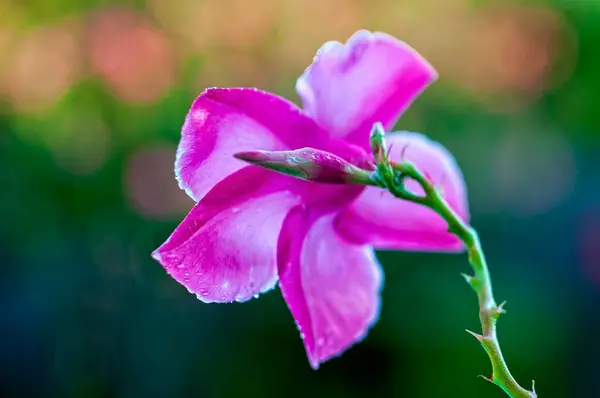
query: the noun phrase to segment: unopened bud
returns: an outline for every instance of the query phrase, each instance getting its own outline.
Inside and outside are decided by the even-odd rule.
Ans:
[[[307,180],[318,182],[336,184],[352,184],[373,185],[370,172],[362,169],[331,153],[311,148],[303,148],[298,150],[288,151],[255,151],[236,153],[235,157],[246,162],[284,174]]]
[[[385,137],[385,130],[383,126],[379,121],[373,125],[370,135],[370,145],[376,162],[379,163],[388,159],[387,148]]]
[[[388,149],[385,138],[385,131],[384,127],[380,122],[376,122],[372,128],[370,136],[370,145],[377,167],[378,178],[388,187],[393,185],[395,174],[391,163],[389,159]]]

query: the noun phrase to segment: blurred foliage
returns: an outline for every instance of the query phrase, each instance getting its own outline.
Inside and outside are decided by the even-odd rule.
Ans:
[[[498,299],[507,299],[508,315],[500,319],[499,332],[509,365],[523,385],[532,377],[541,397],[600,396],[598,382],[600,348],[591,342],[600,334],[600,117],[596,97],[600,89],[600,3],[592,0],[507,2],[420,0],[181,0],[114,1],[102,0],[3,0],[0,4],[0,202],[0,318],[2,322],[0,397],[209,397],[270,396],[361,397],[369,396],[446,397],[502,397],[501,391],[474,377],[490,370],[484,353],[464,329],[478,329],[476,298],[458,275],[468,267],[465,256],[379,252],[386,274],[382,317],[365,341],[315,372],[310,369],[292,320],[278,290],[243,305],[204,305],[171,279],[148,254],[165,239],[193,204],[178,188],[171,170],[180,127],[191,102],[207,86],[256,86],[296,100],[293,84],[323,41],[347,39],[358,28],[385,31],[411,44],[434,64],[442,77],[404,116],[397,128],[423,131],[453,150],[469,183],[474,225],[479,229],[488,254]]]

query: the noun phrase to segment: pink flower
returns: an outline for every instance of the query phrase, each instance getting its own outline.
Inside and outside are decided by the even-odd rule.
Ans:
[[[296,88],[303,102],[304,110],[273,94],[249,88],[208,89],[194,102],[184,123],[175,166],[179,185],[198,203],[163,245],[152,254],[169,274],[204,302],[246,301],[279,285],[300,332],[312,368],[339,354],[363,338],[379,316],[383,274],[372,249],[416,250],[453,252],[463,250],[462,244],[448,232],[445,222],[429,209],[395,198],[382,189],[357,185],[323,184],[300,180],[248,164],[233,157],[236,153],[261,150],[293,150],[308,147],[329,152],[356,166],[373,161],[369,146],[369,134],[374,123],[380,120],[388,131],[407,107],[437,76],[435,70],[409,46],[385,34],[359,31],[345,44],[329,41],[318,52],[313,63],[298,80]],[[400,161],[401,152],[440,185],[448,202],[464,219],[469,218],[466,194],[461,172],[449,152],[439,145],[416,133],[403,132],[388,134],[391,160]]]

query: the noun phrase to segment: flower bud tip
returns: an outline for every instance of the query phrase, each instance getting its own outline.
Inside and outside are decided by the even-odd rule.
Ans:
[[[242,152],[236,153],[233,156],[238,159],[250,163],[255,163],[263,161],[266,161],[268,158],[264,152],[260,151],[250,151],[246,152]]]

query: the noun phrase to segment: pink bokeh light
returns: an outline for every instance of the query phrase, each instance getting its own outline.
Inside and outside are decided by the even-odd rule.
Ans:
[[[105,83],[116,96],[125,101],[135,103],[148,103],[159,99],[173,85],[176,62],[169,39],[160,29],[152,25],[148,19],[138,12],[124,8],[106,8],[93,15],[89,24],[89,53],[91,68]]]
[[[36,28],[27,32],[15,43],[12,55],[8,57],[8,65],[6,69],[6,91],[11,102],[16,109],[25,112],[38,112],[46,110],[55,103],[80,76],[82,68],[81,48],[80,44],[81,24],[76,20],[71,20],[64,23]]]

